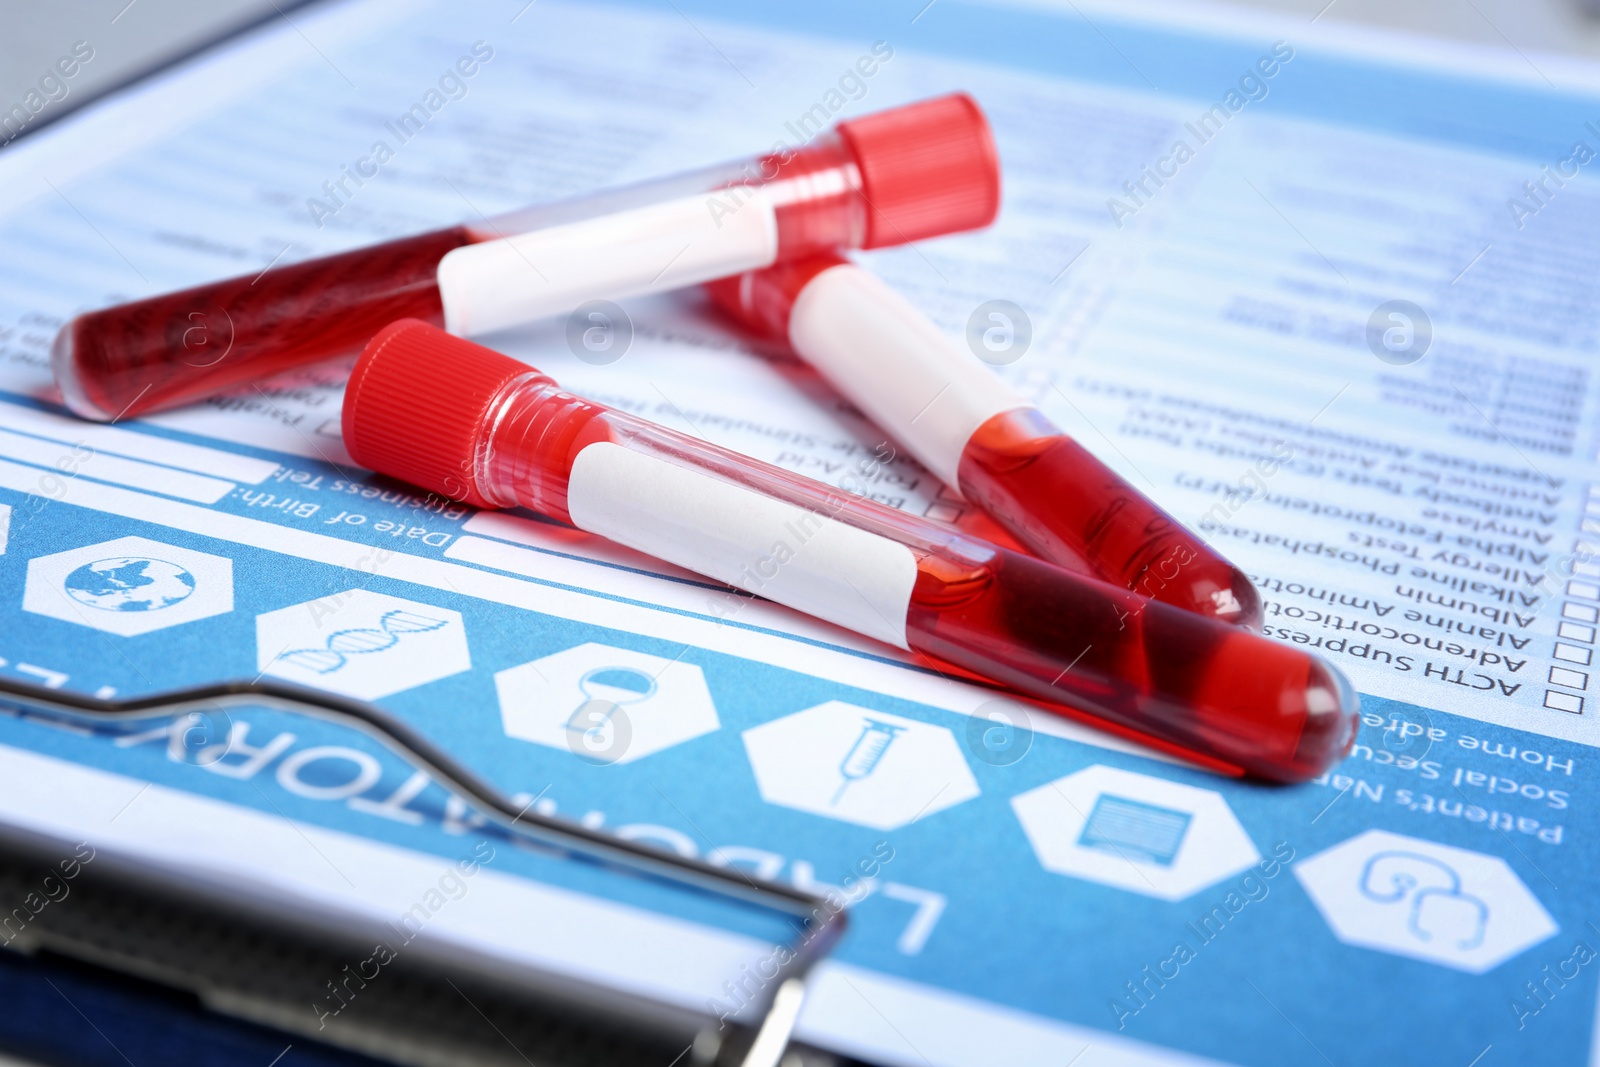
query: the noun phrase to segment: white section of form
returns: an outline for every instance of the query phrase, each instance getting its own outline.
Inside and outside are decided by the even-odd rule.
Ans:
[[[591,534],[562,525],[534,520],[496,511],[480,511],[468,517],[461,526],[463,532],[537,549],[566,554],[673,578],[702,583],[706,580],[701,576]]]
[[[159,412],[138,421],[198,436],[226,440],[321,461],[337,467],[354,466],[339,436],[340,398],[348,368],[342,365],[318,365],[274,379],[274,393],[264,394],[253,386],[226,398],[226,405],[206,403]],[[284,391],[294,399],[284,399]]]
[[[32,491],[50,496],[50,487],[60,478],[78,475],[207,504],[216,503],[236,486],[231,482],[98,452],[81,444],[67,444],[0,430],[0,456],[45,468]]]
[[[97,452],[115,454],[236,482],[258,484],[277,470],[278,463],[207,446],[172,440],[154,435],[87,421],[0,401],[0,427],[25,434],[68,443],[82,443]]]
[[[17,748],[0,745],[0,822],[64,841],[85,841],[97,850],[195,876],[224,891],[260,900],[291,914],[303,908],[340,912],[374,923],[395,923],[455,865],[451,859],[422,853]],[[483,956],[548,967],[558,973],[614,986],[699,1011],[740,964],[771,951],[757,940],[495,871],[492,859],[470,876],[471,893],[434,912],[417,936],[437,944],[456,945]],[[471,856],[472,845],[463,838],[461,857]]]
[[[903,1067],[957,1067],[996,1063],[996,1049],[1003,1049],[1007,1067],[1222,1067],[1218,1061],[1160,1048],[1102,1030],[1079,1027],[965,997],[843,963],[823,961],[809,986],[806,1004],[796,1028],[796,1037],[844,1051],[867,1061]]]

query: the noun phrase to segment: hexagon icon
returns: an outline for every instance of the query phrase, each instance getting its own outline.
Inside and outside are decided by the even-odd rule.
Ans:
[[[354,589],[268,612],[257,616],[257,666],[264,675],[364,700],[376,699],[471,669],[471,662],[462,616],[456,611],[366,590]]]
[[[1380,830],[1369,830],[1295,865],[1294,872],[1339,941],[1432,963],[1479,975],[1558,932],[1558,925],[1517,875],[1501,858]]]
[[[23,610],[123,636],[135,636],[224,613],[233,610],[232,563],[228,558],[138,537],[126,537],[36,558],[28,563],[23,599]]]
[[[951,731],[942,727],[838,701],[831,701],[744,731],[743,741],[763,799],[769,803],[878,829],[893,829],[980,795],[980,790]]]
[[[705,677],[697,665],[591,641],[497,673],[495,679],[505,733],[509,737],[571,752],[586,762],[599,765],[631,762],[719,729],[720,723]]]
[[[1259,853],[1220,793],[1103,765],[1094,765],[1012,798],[1012,807],[1042,866],[1047,870],[1170,901],[1183,899],[1258,862]]]

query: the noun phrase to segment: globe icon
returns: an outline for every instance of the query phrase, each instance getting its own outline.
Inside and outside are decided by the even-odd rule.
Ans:
[[[194,592],[196,581],[190,572],[170,562],[146,557],[113,557],[84,564],[67,575],[64,583],[67,592],[75,600],[88,606],[107,611],[151,611],[169,607],[185,599]]]

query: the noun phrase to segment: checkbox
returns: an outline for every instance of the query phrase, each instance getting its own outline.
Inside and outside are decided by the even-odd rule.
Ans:
[[[1600,600],[1600,586],[1591,583],[1575,581],[1569,581],[1567,588],[1567,595],[1580,599],[1591,600]]]
[[[1590,664],[1592,657],[1592,650],[1564,643],[1558,642],[1555,646],[1553,653],[1553,658],[1570,662],[1586,665]]]
[[[1596,627],[1566,621],[1562,621],[1557,628],[1559,637],[1591,644],[1595,642]]]
[[[1582,714],[1584,698],[1573,694],[1552,690],[1546,692],[1544,706],[1552,709],[1575,714]]]
[[[1549,671],[1549,683],[1576,689],[1587,689],[1588,673],[1552,666]]]
[[[1562,615],[1566,618],[1575,619],[1583,622],[1592,623],[1600,622],[1600,607],[1570,603],[1564,603],[1562,611]]]

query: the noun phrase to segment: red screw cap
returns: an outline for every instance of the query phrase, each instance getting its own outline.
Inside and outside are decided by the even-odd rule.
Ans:
[[[966,93],[956,93],[838,123],[837,130],[856,159],[869,209],[865,248],[884,247],[989,225],[998,213],[1000,198],[1000,167],[989,126],[978,104]]]
[[[357,464],[479,508],[499,506],[481,495],[474,480],[479,440],[507,383],[532,376],[549,381],[526,364],[413,319],[402,319],[381,330],[366,346],[346,387],[341,428],[346,449]]]

